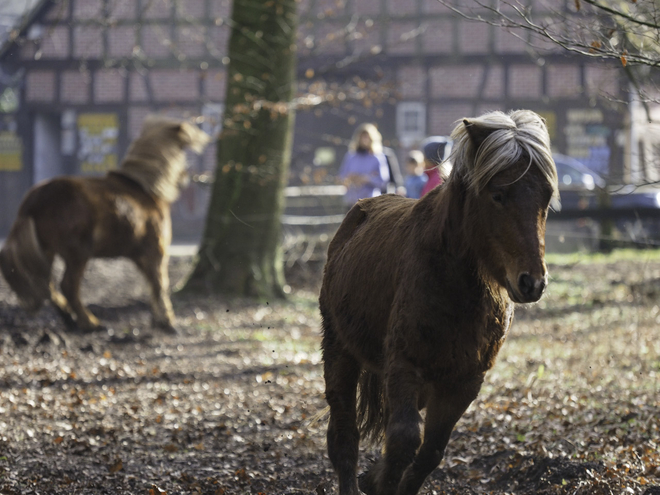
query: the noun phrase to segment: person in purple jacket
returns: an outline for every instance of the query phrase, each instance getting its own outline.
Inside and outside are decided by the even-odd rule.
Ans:
[[[349,150],[344,158],[339,171],[339,175],[347,189],[344,198],[344,203],[348,208],[360,199],[373,197],[381,194],[381,190],[385,188],[389,180],[389,171],[386,158],[382,151],[382,136],[373,124],[366,123],[359,126],[355,131],[349,145]]]

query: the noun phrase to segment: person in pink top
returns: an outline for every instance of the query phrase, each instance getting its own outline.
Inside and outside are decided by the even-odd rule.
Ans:
[[[443,183],[452,167],[446,161],[451,149],[451,142],[448,138],[440,136],[427,138],[423,143],[422,149],[424,156],[425,173],[428,179],[422,190],[420,198],[422,197],[432,189]]]

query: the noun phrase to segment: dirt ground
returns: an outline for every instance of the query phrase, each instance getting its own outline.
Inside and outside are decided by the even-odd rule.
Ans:
[[[173,297],[180,335],[174,337],[151,329],[146,286],[128,261],[95,261],[89,266],[82,296],[107,329],[87,334],[66,329],[49,306],[34,315],[25,315],[2,279],[0,284],[0,494],[336,494],[336,481],[325,451],[325,423],[314,418],[325,408],[317,305],[318,269],[299,266],[289,273],[292,289],[289,301],[252,301],[209,298]],[[546,297],[535,306],[518,308],[513,330],[479,397],[458,424],[441,466],[428,478],[422,494],[660,494],[660,339],[660,256],[647,252],[597,258],[558,258],[550,261],[552,280]],[[175,283],[190,268],[190,258],[173,258],[170,272]],[[365,469],[379,450],[363,446],[360,469]]]

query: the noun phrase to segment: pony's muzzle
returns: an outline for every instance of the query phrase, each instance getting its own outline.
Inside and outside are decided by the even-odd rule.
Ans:
[[[544,274],[543,277],[535,277],[526,272],[519,274],[518,281],[518,291],[524,300],[520,302],[535,302],[540,299],[547,285],[547,274]]]

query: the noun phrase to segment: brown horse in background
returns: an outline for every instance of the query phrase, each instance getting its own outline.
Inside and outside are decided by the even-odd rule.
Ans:
[[[99,327],[99,320],[80,302],[79,291],[86,264],[92,257],[125,257],[134,261],[149,283],[152,294],[151,301],[154,325],[173,332],[174,315],[169,297],[168,250],[171,239],[170,205],[178,196],[180,187],[187,180],[186,147],[200,154],[210,139],[208,135],[190,123],[160,116],[149,116],[145,121],[140,135],[131,145],[119,169],[99,178],[59,177],[37,185],[26,194],[5,244],[0,252],[0,270],[27,310],[36,311],[48,298],[68,323],[74,319],[79,329],[90,330]],[[52,280],[51,269],[56,254],[66,263],[59,291]]]
[[[347,215],[329,247],[320,299],[323,330],[323,350],[326,398],[331,410],[327,435],[329,457],[338,475],[340,495],[358,495],[357,464],[360,433],[375,439],[385,436],[385,453],[359,481],[359,488],[368,495],[416,495],[428,474],[438,466],[455,424],[478,394],[486,373],[492,367],[512,321],[514,304],[538,301],[547,285],[547,272],[544,260],[546,219],[550,200],[558,198],[556,170],[551,155],[548,132],[542,119],[530,110],[507,113],[495,112],[460,122],[453,131],[452,172],[446,183],[419,200],[386,195],[359,201]],[[420,412],[424,407],[427,411],[422,439]]]

